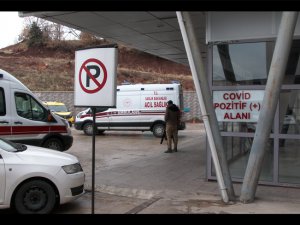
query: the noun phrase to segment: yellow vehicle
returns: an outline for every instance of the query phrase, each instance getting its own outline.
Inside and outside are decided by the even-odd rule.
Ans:
[[[70,127],[71,127],[75,120],[72,114],[72,112],[69,112],[65,104],[61,102],[56,102],[44,101],[44,104],[52,111],[56,114],[65,119],[69,122]]]

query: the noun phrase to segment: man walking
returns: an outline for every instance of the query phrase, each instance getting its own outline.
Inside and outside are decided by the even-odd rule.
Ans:
[[[180,111],[178,107],[175,104],[174,105],[172,100],[169,100],[168,103],[166,110],[165,116],[166,128],[167,143],[168,147],[167,151],[164,152],[167,153],[171,153],[172,151],[172,140],[173,138],[174,147],[173,151],[176,152],[177,152],[178,137],[178,128],[180,124]]]

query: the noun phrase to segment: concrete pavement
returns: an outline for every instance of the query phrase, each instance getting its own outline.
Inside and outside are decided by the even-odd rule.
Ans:
[[[166,146],[160,145],[154,147],[161,149],[146,157],[140,157],[134,160],[127,162],[120,161],[104,167],[97,167],[96,171],[95,186],[95,213],[98,214],[296,214],[300,213],[300,189],[295,188],[263,186],[259,184],[256,194],[256,198],[253,203],[245,204],[239,202],[238,197],[240,194],[241,184],[234,184],[235,192],[237,196],[237,201],[224,204],[221,200],[217,182],[211,181],[209,182],[205,181],[206,150],[205,132],[202,124],[189,124],[187,130],[180,133],[179,148],[179,152],[170,154],[163,153]],[[55,213],[64,214],[74,213],[79,214],[91,214],[91,174],[87,173],[85,188],[86,186],[87,193],[77,200],[69,204],[61,206]]]

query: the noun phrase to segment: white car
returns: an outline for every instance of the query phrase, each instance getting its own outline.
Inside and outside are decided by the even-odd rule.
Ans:
[[[66,203],[75,199],[84,194],[84,183],[85,175],[77,158],[70,154],[49,149],[11,142],[0,138],[0,208],[14,208],[18,213],[25,214],[38,213],[43,214],[50,213],[57,205]]]

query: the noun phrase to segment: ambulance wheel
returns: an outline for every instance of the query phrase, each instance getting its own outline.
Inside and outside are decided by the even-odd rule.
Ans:
[[[88,122],[84,124],[83,129],[84,133],[89,136],[93,135],[93,126],[92,122]]]
[[[64,149],[63,145],[60,139],[56,138],[50,138],[48,139],[44,142],[43,147],[52,149],[54,150],[63,151]]]
[[[163,136],[164,130],[165,129],[164,125],[159,123],[160,124],[155,124],[152,129],[153,135],[156,137],[161,138]]]

